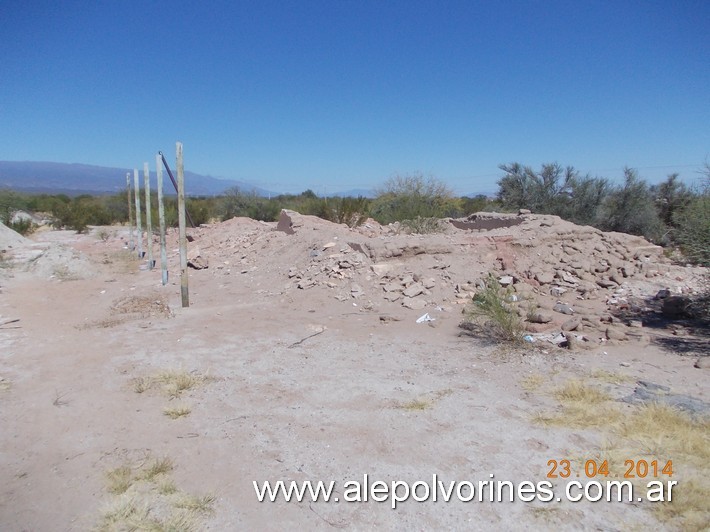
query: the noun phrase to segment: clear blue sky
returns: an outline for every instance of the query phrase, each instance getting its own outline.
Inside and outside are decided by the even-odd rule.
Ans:
[[[56,161],[139,168],[162,149],[173,165],[175,140],[184,142],[186,169],[218,177],[242,180],[276,191],[301,192],[309,187],[318,193],[373,187],[395,174],[421,173],[443,179],[458,193],[496,190],[500,164],[516,161],[534,166],[554,161],[617,180],[626,164],[654,183],[674,171],[690,182],[710,155],[710,1],[468,1],[304,0],[199,2],[1,0],[0,9],[0,160]]]

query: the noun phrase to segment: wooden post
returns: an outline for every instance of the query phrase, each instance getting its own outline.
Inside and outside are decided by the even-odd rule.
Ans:
[[[131,187],[130,172],[126,172],[126,181],[127,199],[128,207],[129,229],[129,240],[128,247],[129,251],[133,251],[135,249],[135,245],[133,227],[134,223],[133,218],[132,202],[131,193]]]
[[[142,242],[143,238],[142,231],[141,210],[140,197],[140,186],[138,169],[134,169],[134,188],[135,206],[136,214],[137,236],[137,252],[139,259],[143,259],[143,251]]]
[[[152,270],[154,266],[153,253],[152,222],[151,204],[150,187],[149,166],[148,162],[144,162],[144,178],[146,210],[146,221],[147,243],[148,265],[148,269]]]
[[[162,283],[163,286],[167,285],[168,281],[167,256],[166,243],[166,233],[164,207],[162,161],[160,155],[156,155],[156,164],[158,203],[158,208],[160,232],[160,251],[161,261]]]
[[[176,146],[178,194],[178,210],[179,232],[179,245],[181,278],[181,287],[182,307],[189,307],[188,273],[187,270],[187,248],[186,227],[185,204],[184,172],[183,153],[183,144],[177,141]]]

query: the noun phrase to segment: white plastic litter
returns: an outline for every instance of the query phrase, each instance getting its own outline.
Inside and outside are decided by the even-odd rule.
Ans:
[[[427,313],[426,313],[420,317],[416,320],[416,323],[420,323],[427,322],[435,321],[435,318],[433,318]]]

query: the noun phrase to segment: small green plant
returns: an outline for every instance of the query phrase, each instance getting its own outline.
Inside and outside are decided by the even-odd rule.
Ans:
[[[517,343],[521,342],[524,329],[520,318],[509,302],[513,293],[512,288],[503,288],[493,274],[489,274],[484,287],[476,293],[466,311],[467,318],[484,330],[487,335],[501,341]]]

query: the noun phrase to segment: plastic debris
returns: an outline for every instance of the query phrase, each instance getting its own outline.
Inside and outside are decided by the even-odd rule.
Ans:
[[[435,321],[435,318],[433,318],[427,313],[426,313],[420,317],[416,320],[416,323],[420,323],[427,322]]]

